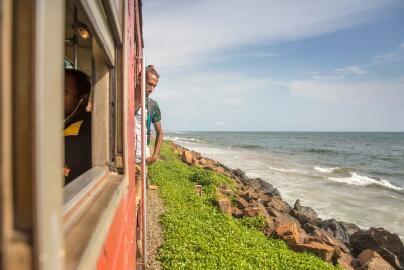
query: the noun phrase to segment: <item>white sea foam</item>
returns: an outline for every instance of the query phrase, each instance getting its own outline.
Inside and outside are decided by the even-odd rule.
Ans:
[[[171,140],[175,142],[187,142],[196,143],[194,142],[199,143],[203,143],[204,141],[198,139],[192,138],[187,138],[174,136],[174,137],[169,136],[165,136],[165,138],[163,139]]]
[[[339,167],[333,167],[327,168],[325,167],[315,166],[312,168],[316,171],[323,173],[333,173],[334,171],[339,169]]]
[[[353,172],[350,177],[339,178],[337,177],[328,177],[328,179],[335,182],[344,183],[351,185],[358,186],[364,186],[377,185],[381,186],[398,191],[404,190],[403,189],[403,187],[398,187],[391,183],[387,180],[383,179],[377,180],[379,179],[374,179],[369,177],[360,175],[357,173]]]
[[[307,173],[307,171],[305,171],[297,169],[290,169],[280,168],[269,166],[268,168],[271,170],[279,172],[288,173]]]

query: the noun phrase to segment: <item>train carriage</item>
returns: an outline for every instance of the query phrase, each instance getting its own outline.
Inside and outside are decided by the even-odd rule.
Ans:
[[[141,85],[142,115],[145,116],[144,71],[141,0],[0,0],[0,179],[1,208],[0,239],[0,261],[2,269],[142,269],[145,262],[145,157],[145,120],[143,116],[141,125],[142,133],[141,143],[142,153],[141,170],[137,174],[135,168],[135,128],[134,113],[135,85]],[[64,161],[63,103],[64,67],[78,69],[86,73],[91,80],[92,87],[87,109],[92,113],[91,128],[92,167],[64,187],[63,165]]]

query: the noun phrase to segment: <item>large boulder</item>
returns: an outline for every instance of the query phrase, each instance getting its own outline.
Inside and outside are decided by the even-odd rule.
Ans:
[[[323,243],[313,242],[309,242],[311,243],[297,244],[293,249],[300,252],[308,252],[312,253],[320,258],[325,261],[330,262],[334,256],[335,252],[335,248]]]
[[[191,164],[192,164],[193,156],[191,152],[186,150],[185,150],[182,152],[181,159],[184,163]]]
[[[260,192],[266,195],[272,196],[276,197],[281,198],[279,191],[270,184],[260,178],[256,178],[252,179],[247,176],[246,176],[245,172],[239,169],[237,169],[232,171],[233,175],[239,179],[242,183],[251,187],[257,192]]]
[[[284,223],[294,223],[300,226],[300,221],[295,218],[288,213],[286,212],[281,212],[276,210],[272,208],[268,208],[268,206],[266,209],[269,214],[273,219],[275,223],[276,226],[278,226]]]
[[[266,202],[265,206],[268,208],[274,209],[280,212],[290,212],[290,208],[291,209],[288,203],[281,200],[277,198],[272,198]]]
[[[243,210],[243,215],[248,217],[261,216],[265,217],[266,219],[270,219],[272,220],[271,216],[268,213],[265,208],[262,204],[258,202],[254,202],[252,205],[244,209]]]
[[[306,236],[305,234],[296,223],[284,223],[275,228],[274,235],[276,238],[284,240],[289,247],[293,248],[297,246],[299,244],[303,244],[304,240]]]
[[[385,260],[394,267],[398,269],[404,269],[404,248],[403,244],[397,234],[393,234],[387,231],[383,228],[373,228],[373,227],[367,230],[361,230],[351,235],[351,246],[355,254],[359,255],[363,250],[367,249],[372,250],[380,254],[383,258]]]
[[[354,233],[360,230],[358,226],[352,223],[337,221],[334,219],[328,219],[330,220],[325,220],[319,223],[318,225],[323,229],[342,242],[348,247],[350,248],[350,236]]]
[[[237,170],[233,170],[233,174],[245,184],[248,184],[250,179],[246,176],[245,172],[240,169],[235,169]]]
[[[294,208],[290,211],[291,215],[298,219],[302,224],[308,223],[317,225],[321,220],[319,219],[317,214],[314,209],[310,207],[302,206],[300,205],[300,201],[301,200],[297,199],[294,205]]]
[[[349,249],[342,242],[335,238],[327,232],[324,230],[314,225],[310,224],[305,224],[302,226],[306,233],[312,237],[309,237],[307,241],[324,243],[333,247],[340,250],[345,253],[349,253]]]
[[[362,267],[356,269],[363,270],[394,270],[394,267],[393,267],[386,261],[376,252],[371,250],[365,249],[367,250],[362,251],[358,258],[360,260]]]

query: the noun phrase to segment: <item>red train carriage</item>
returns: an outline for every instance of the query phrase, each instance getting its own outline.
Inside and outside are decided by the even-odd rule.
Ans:
[[[135,84],[142,85],[142,110],[144,110],[144,75],[141,0],[0,0],[0,142],[0,207],[1,222],[0,227],[0,261],[2,269],[142,269],[145,261],[144,225],[144,195],[145,163],[143,151],[141,173],[136,174],[135,167],[134,112]],[[63,106],[64,64],[83,71],[91,78],[92,88],[88,109],[92,111],[92,167],[64,187],[63,166],[64,160],[63,125]],[[143,134],[142,142],[144,150],[145,139]],[[144,119],[141,127],[144,132]]]

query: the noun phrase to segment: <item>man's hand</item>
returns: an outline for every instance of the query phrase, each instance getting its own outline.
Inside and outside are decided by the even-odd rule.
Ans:
[[[157,155],[154,155],[146,159],[146,163],[149,165],[157,161],[159,158]]]

